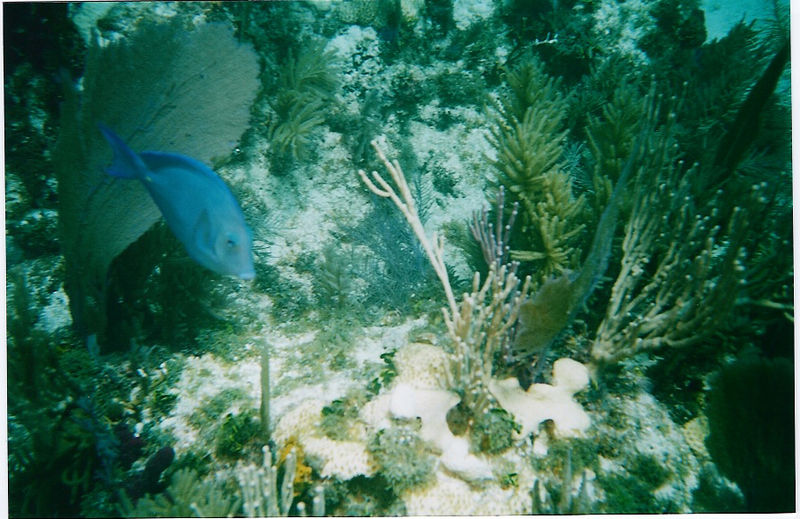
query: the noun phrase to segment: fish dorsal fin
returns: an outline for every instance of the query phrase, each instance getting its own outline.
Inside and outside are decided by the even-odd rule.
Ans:
[[[188,169],[204,175],[219,181],[219,178],[210,168],[200,161],[184,155],[176,153],[149,151],[146,151],[139,154],[142,160],[151,171],[157,172],[174,168]]]

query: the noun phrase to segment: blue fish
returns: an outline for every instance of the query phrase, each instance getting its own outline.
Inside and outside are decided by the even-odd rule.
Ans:
[[[238,202],[223,180],[209,168],[199,161],[180,154],[148,151],[137,153],[130,149],[124,141],[105,125],[98,124],[100,130],[113,149],[114,155],[113,162],[106,172],[113,177],[127,179],[137,179],[141,181],[160,210],[172,232],[183,244],[190,257],[207,268],[221,274],[237,276],[246,280],[253,279],[255,274],[251,251],[252,237]]]

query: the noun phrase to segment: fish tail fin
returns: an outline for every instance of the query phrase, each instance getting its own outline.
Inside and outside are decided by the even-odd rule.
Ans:
[[[123,140],[108,127],[102,123],[98,123],[98,128],[110,145],[114,154],[113,161],[110,167],[106,169],[106,173],[114,177],[129,179],[140,179],[144,178],[148,171],[146,166],[138,154],[131,150]]]

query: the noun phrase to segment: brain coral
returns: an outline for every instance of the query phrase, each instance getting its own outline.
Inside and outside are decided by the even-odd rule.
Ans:
[[[397,351],[394,359],[398,374],[395,379],[396,383],[405,383],[420,389],[438,389],[443,387],[443,380],[445,380],[448,363],[448,354],[438,347],[429,344],[419,343],[411,343]]]

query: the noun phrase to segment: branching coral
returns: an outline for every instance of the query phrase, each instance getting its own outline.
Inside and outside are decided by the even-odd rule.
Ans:
[[[541,68],[530,62],[516,70],[508,71],[506,78],[512,93],[504,99],[494,103],[494,124],[490,129],[490,143],[497,153],[497,157],[492,163],[496,170],[495,181],[504,186],[513,194],[522,198],[530,198],[540,190],[543,177],[556,168],[567,132],[560,130],[565,114],[566,103],[554,80],[547,77]]]
[[[717,330],[735,303],[737,288],[742,277],[741,259],[746,209],[735,207],[727,214],[715,207],[725,195],[720,189],[710,204],[698,207],[690,193],[690,181],[697,173],[697,167],[686,169],[673,142],[675,116],[669,113],[666,125],[657,132],[648,132],[644,144],[646,151],[638,161],[632,212],[626,225],[619,273],[613,285],[604,320],[600,323],[591,352],[597,362],[607,362],[660,346],[686,346],[696,343]],[[756,185],[753,198],[742,202],[756,207],[759,189]]]
[[[293,495],[293,482],[296,465],[296,459],[293,453],[289,455],[284,463],[284,473],[280,488],[278,490],[278,468],[272,465],[271,453],[268,447],[263,446],[263,463],[261,467],[250,465],[238,466],[237,475],[243,498],[245,515],[249,517],[270,516],[287,516],[292,503]]]
[[[392,187],[376,172],[372,172],[373,183],[362,169],[358,172],[362,180],[372,192],[383,197],[390,198],[405,216],[421,243],[443,286],[449,305],[443,312],[453,350],[447,373],[446,386],[462,397],[462,403],[474,417],[488,409],[490,394],[488,388],[495,356],[501,352],[508,338],[530,286],[530,277],[523,282],[517,277],[515,265],[502,265],[497,262],[492,263],[486,279],[481,283],[479,273],[474,275],[471,293],[464,295],[460,305],[454,296],[444,261],[444,242],[434,234],[434,245],[429,241],[417,213],[415,205],[401,168],[397,161],[390,163],[374,140],[373,146],[400,192],[401,199]]]
[[[520,308],[530,288],[530,277],[523,284],[511,266],[492,264],[482,286],[478,274],[474,275],[471,293],[464,295],[457,313],[451,314],[445,313],[445,320],[454,351],[449,368],[447,386],[462,395],[462,404],[468,408],[473,416],[479,416],[488,409],[490,402],[488,390],[495,356],[504,350],[512,327],[516,322]]]
[[[495,169],[495,183],[505,187],[513,199],[521,204],[520,222],[523,238],[512,251],[512,258],[522,261],[532,261],[537,268],[537,283],[568,268],[574,268],[579,258],[577,240],[584,226],[579,221],[586,206],[583,197],[575,197],[572,191],[571,178],[558,166],[567,133],[562,128],[568,105],[555,80],[547,76],[538,62],[528,61],[519,68],[507,71],[506,77],[511,93],[502,100],[494,103],[493,118],[494,124],[490,129],[489,141],[498,156],[491,162]]]
[[[433,233],[433,243],[428,239],[417,210],[415,201],[398,161],[389,162],[375,140],[371,144],[400,192],[400,197],[392,186],[376,172],[372,172],[374,183],[363,170],[359,170],[359,176],[364,183],[372,192],[381,197],[390,199],[398,208],[406,219],[418,239],[441,283],[446,295],[449,310],[451,315],[455,315],[457,311],[457,303],[449,279],[449,275],[444,260],[444,243],[441,237]]]

